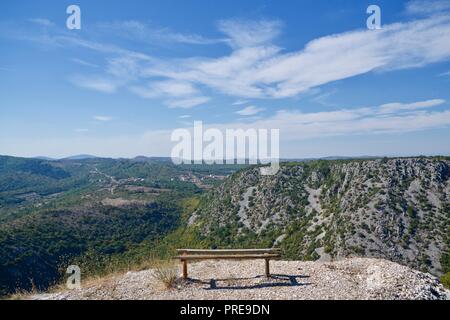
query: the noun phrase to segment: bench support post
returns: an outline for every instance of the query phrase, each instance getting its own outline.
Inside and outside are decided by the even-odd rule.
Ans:
[[[269,259],[265,259],[265,274],[266,278],[270,278],[270,272],[269,261],[270,261]]]
[[[182,275],[183,279],[185,279],[186,280],[188,276],[187,261],[188,260],[182,260]]]

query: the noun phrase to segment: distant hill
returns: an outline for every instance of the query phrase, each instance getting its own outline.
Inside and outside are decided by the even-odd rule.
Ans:
[[[139,162],[171,162],[171,158],[169,157],[150,157],[142,156],[138,156],[131,159],[131,160]]]
[[[52,161],[57,159],[49,157],[43,156],[35,156],[37,157],[33,157],[33,159],[43,160]]]
[[[92,155],[84,154],[79,154],[81,155],[77,155],[66,157],[59,160],[79,160],[92,159],[99,158],[97,157]]]

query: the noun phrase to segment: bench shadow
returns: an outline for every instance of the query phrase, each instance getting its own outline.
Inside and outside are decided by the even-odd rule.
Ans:
[[[222,286],[218,285],[218,282],[229,281],[252,280],[260,278],[266,279],[265,276],[259,275],[254,277],[230,278],[212,279],[208,281],[204,281],[196,279],[189,279],[191,282],[205,284],[211,286],[208,288],[204,288],[204,290],[233,290],[256,289],[260,288],[283,287],[306,286],[313,284],[308,282],[299,282],[299,279],[306,279],[310,277],[306,275],[294,275],[276,274],[272,274],[270,278],[267,279],[267,282],[260,283],[247,285],[236,285]],[[269,282],[272,280],[282,280],[286,282]]]

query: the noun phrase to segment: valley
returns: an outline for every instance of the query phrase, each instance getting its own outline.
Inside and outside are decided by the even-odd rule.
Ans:
[[[283,162],[276,176],[261,176],[258,166],[234,165],[175,165],[167,158],[103,159],[99,158],[54,160],[0,157],[0,293],[4,295],[19,291],[44,290],[61,282],[68,264],[78,264],[86,276],[105,275],[122,270],[139,270],[155,261],[171,258],[179,247],[204,248],[245,248],[281,247],[284,260],[330,262],[355,257],[383,258],[439,277],[449,272],[450,160],[444,157],[323,160]]]

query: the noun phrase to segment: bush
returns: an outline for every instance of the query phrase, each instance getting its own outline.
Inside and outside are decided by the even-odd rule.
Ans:
[[[162,284],[163,284],[166,289],[170,289],[175,288],[176,285],[178,281],[178,269],[177,267],[173,265],[174,264],[169,262],[167,263],[162,263],[154,268],[154,278],[160,282]]]
[[[450,272],[447,272],[447,273],[442,276],[441,276],[440,280],[442,284],[443,284],[445,288],[450,289]]]

